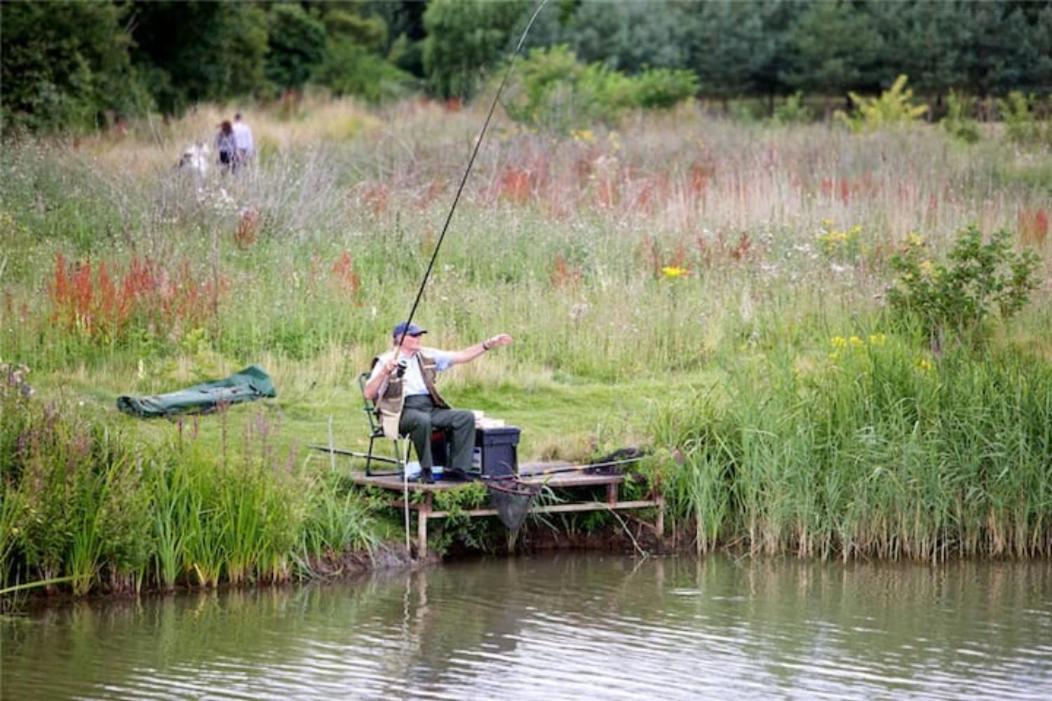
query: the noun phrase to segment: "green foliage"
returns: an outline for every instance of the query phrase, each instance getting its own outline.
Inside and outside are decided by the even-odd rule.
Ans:
[[[813,112],[803,103],[803,93],[798,91],[789,96],[775,108],[772,121],[776,124],[783,125],[807,123],[813,120]]]
[[[523,0],[514,0],[507,2],[488,2],[484,0],[435,0],[428,4],[423,20],[428,35],[423,47],[423,63],[429,88],[435,94],[444,98],[473,96],[486,70],[498,62],[511,39],[511,34],[529,5]]]
[[[778,47],[778,42],[766,40],[769,35],[765,23],[769,18],[769,6],[730,0],[703,3],[697,11],[682,19],[690,29],[686,42],[690,49],[689,65],[699,76],[701,89],[705,95],[725,99],[756,93],[764,81],[764,74]]]
[[[232,98],[265,91],[264,59],[268,45],[267,13],[256,3],[169,2],[137,2],[132,5],[133,61],[143,75],[149,89],[161,111],[167,114],[180,113],[192,104],[208,100],[225,101]]]
[[[892,257],[891,266],[896,276],[888,295],[891,308],[901,319],[919,321],[923,330],[932,339],[940,340],[945,332],[965,333],[975,328],[996,311],[1003,320],[1022,310],[1038,283],[1035,273],[1039,259],[1032,251],[1014,252],[1012,244],[1012,234],[1006,230],[995,232],[986,244],[979,229],[974,225],[961,232],[945,263],[933,260],[924,239],[914,233],[909,237],[903,250]]]
[[[1023,146],[1032,146],[1044,142],[1052,146],[1052,120],[1047,120],[1043,123],[1037,117],[1034,112],[1037,100],[1034,95],[1027,95],[1020,91],[1011,91],[1006,98],[997,100],[998,107],[1005,127],[1005,136],[1012,143]]]
[[[639,107],[646,109],[668,109],[692,97],[698,91],[698,78],[692,71],[659,68],[645,70],[633,79],[633,103]]]
[[[303,525],[297,550],[305,555],[305,563],[320,557],[336,555],[349,551],[372,553],[379,543],[376,533],[376,526],[373,505],[336,472],[327,471],[311,479],[308,492],[309,496]]]
[[[846,263],[856,263],[861,252],[863,229],[861,225],[856,225],[843,229],[836,228],[831,220],[824,220],[816,240],[822,253],[831,260]]]
[[[129,577],[134,587],[147,563],[148,541],[142,538],[149,506],[141,491],[136,461],[124,436],[105,423],[94,423],[67,402],[42,406],[7,382],[0,392],[0,444],[3,448],[0,469],[3,509],[7,530],[0,542],[7,553],[0,580],[71,577],[75,594],[87,593],[102,572],[114,583]]]
[[[308,575],[311,561],[355,550],[371,550],[377,538],[366,504],[330,473],[300,472],[294,469],[295,455],[282,456],[272,445],[267,418],[261,414],[246,428],[244,443],[235,450],[224,443],[219,451],[193,440],[162,441],[157,447],[135,442],[122,432],[66,402],[43,406],[22,390],[25,384],[10,373],[0,387],[0,522],[0,584],[30,580],[71,582],[75,596],[103,586],[120,590],[138,590],[143,581],[169,589],[182,581],[202,586],[251,581],[284,581],[292,575],[292,562],[299,561]]]
[[[693,95],[697,88],[697,78],[689,71],[673,71],[665,69],[648,70],[636,77],[629,77],[599,64],[585,65],[577,61],[576,55],[567,46],[557,46],[549,49],[532,49],[519,68],[516,85],[510,90],[505,106],[509,116],[518,121],[565,133],[573,129],[583,129],[598,123],[615,124],[626,110],[636,107],[656,109],[669,108]]]
[[[326,32],[330,40],[346,40],[370,52],[376,53],[383,50],[387,42],[387,26],[383,19],[377,16],[365,17],[341,8],[331,8],[326,10],[322,17]]]
[[[336,95],[353,95],[375,104],[406,95],[413,84],[412,77],[383,59],[349,40],[338,39],[330,41],[324,58],[314,74],[314,82],[328,88]]]
[[[912,101],[913,91],[906,88],[907,76],[903,74],[898,76],[891,86],[878,97],[872,99],[849,91],[849,96],[857,112],[849,116],[837,111],[836,117],[856,132],[867,131],[910,124],[927,112],[927,105],[914,105]]]
[[[801,5],[801,12],[794,20],[789,30],[790,67],[784,71],[784,80],[791,86],[811,92],[830,94],[842,94],[854,88],[878,85],[886,76],[882,74],[887,47],[879,30],[863,5],[832,0],[819,0]]]
[[[0,115],[5,133],[11,129],[54,130],[62,129],[89,130],[108,123],[107,112],[129,117],[150,108],[150,100],[129,60],[130,37],[122,26],[120,12],[113,3],[53,3],[0,3],[0,24],[3,30],[3,50],[0,54]]]
[[[955,349],[936,364],[917,354],[913,337],[876,334],[867,339],[834,337],[836,351],[823,361],[805,349],[779,348],[761,358],[741,358],[720,382],[689,401],[670,404],[655,416],[654,439],[666,449],[657,458],[670,514],[677,523],[695,528],[697,548],[703,552],[720,543],[741,543],[753,553],[823,557],[941,560],[964,556],[1038,556],[1048,551],[1047,503],[1052,491],[1047,472],[1052,446],[1052,367],[1008,350]]]
[[[940,122],[941,127],[954,138],[969,144],[976,143],[980,138],[978,127],[976,122],[972,115],[974,111],[975,103],[974,99],[956,91],[951,91],[947,98],[948,113]]]
[[[445,553],[454,542],[459,542],[472,549],[484,551],[492,549],[492,533],[495,527],[493,520],[474,518],[467,515],[466,511],[484,507],[488,500],[488,491],[485,485],[480,482],[471,482],[453,489],[440,491],[434,494],[434,509],[447,512],[448,516],[442,520],[441,526],[429,540],[429,547],[440,553]]]
[[[308,14],[299,4],[281,3],[271,8],[268,20],[268,47],[265,60],[265,70],[268,80],[281,89],[299,89],[305,84],[317,65],[321,63],[324,57],[326,33],[325,24]]]
[[[658,6],[647,0],[624,0],[614,3],[597,0],[572,0],[558,9],[552,7],[542,12],[535,27],[532,46],[568,45],[586,63],[599,63],[626,74],[635,75],[649,68],[696,69],[690,60],[690,30],[695,26],[689,21],[700,12],[698,7],[688,3],[668,2]],[[561,22],[558,17],[559,12],[563,15]]]

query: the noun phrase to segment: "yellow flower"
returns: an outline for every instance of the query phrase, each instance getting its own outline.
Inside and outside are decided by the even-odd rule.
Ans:
[[[881,347],[885,345],[886,341],[886,336],[883,334],[873,334],[868,336],[868,340],[870,345],[876,347]]]
[[[839,351],[828,354],[828,357],[830,361],[835,362],[839,359],[840,355]]]
[[[690,272],[686,269],[675,266],[664,266],[661,271],[666,278],[672,279],[685,276]]]
[[[573,139],[579,141],[592,142],[594,139],[594,135],[592,131],[588,129],[582,129],[578,130],[574,130],[571,132]]]
[[[865,346],[865,344],[860,337],[852,335],[848,340],[851,347],[856,348],[861,348]]]
[[[839,350],[847,347],[847,339],[841,336],[835,336],[831,338],[831,343],[834,348]]]
[[[926,358],[922,357],[917,360],[916,364],[916,368],[922,371],[926,372],[932,370],[932,363]]]
[[[921,271],[925,277],[932,277],[934,270],[934,266],[931,260],[925,259],[918,265]]]
[[[911,247],[920,247],[924,245],[925,241],[924,237],[920,234],[916,232],[912,232],[907,235],[906,240],[907,245]]]

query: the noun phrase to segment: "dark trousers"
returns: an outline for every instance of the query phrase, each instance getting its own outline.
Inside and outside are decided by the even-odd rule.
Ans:
[[[421,469],[430,470],[433,466],[431,443],[431,437],[433,429],[450,429],[449,462],[445,467],[467,471],[471,469],[471,461],[474,444],[474,415],[471,411],[436,408],[429,395],[414,395],[406,397],[399,425],[400,432],[410,437],[419,458]]]

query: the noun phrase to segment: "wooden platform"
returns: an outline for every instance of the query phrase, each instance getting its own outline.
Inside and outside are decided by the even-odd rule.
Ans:
[[[650,508],[657,508],[657,516],[654,524],[648,524],[659,538],[663,533],[663,498],[657,493],[644,500],[621,501],[619,497],[620,487],[627,479],[642,479],[635,475],[615,474],[596,474],[580,471],[545,473],[550,470],[566,469],[566,463],[534,463],[520,466],[518,478],[523,482],[542,484],[553,489],[569,489],[600,486],[606,486],[606,497],[604,501],[589,500],[557,504],[537,505],[530,509],[530,513],[563,513]],[[404,485],[401,475],[368,475],[360,471],[349,474],[355,484],[374,487],[400,494],[407,488],[410,494],[424,494],[423,498],[417,501],[410,500],[410,509],[417,513],[417,557],[425,557],[427,552],[427,525],[429,520],[448,517],[449,512],[433,509],[433,497],[436,492],[451,490],[468,483],[464,481],[439,480],[432,484],[409,483]],[[457,514],[472,517],[496,516],[498,512],[490,507],[461,511]],[[397,499],[391,503],[399,508],[403,508],[403,500]]]

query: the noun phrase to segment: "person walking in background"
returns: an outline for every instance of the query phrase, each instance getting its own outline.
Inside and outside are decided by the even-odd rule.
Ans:
[[[254,154],[254,143],[252,130],[242,118],[241,114],[237,113],[234,118],[233,129],[236,147],[237,161],[239,165],[244,165],[251,159]]]
[[[224,172],[236,170],[237,160],[237,153],[236,142],[232,125],[229,120],[224,120],[221,124],[216,139],[216,146],[219,157],[221,168]]]

